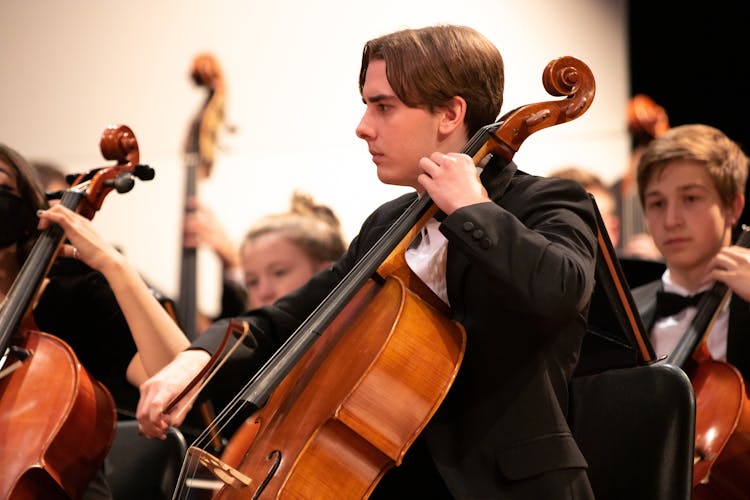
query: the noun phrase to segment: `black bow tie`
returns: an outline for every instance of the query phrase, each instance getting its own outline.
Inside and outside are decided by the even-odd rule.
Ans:
[[[701,292],[697,294],[689,296],[684,296],[670,292],[658,291],[656,298],[656,306],[655,319],[667,317],[675,315],[687,307],[696,306],[706,292]]]

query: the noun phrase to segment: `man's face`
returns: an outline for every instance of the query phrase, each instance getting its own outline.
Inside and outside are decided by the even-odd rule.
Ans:
[[[424,109],[408,107],[396,96],[386,77],[386,63],[380,59],[369,62],[362,94],[366,109],[362,118],[356,129],[357,136],[366,141],[380,180],[386,184],[410,186],[418,191],[422,189],[417,180],[420,170],[417,164],[420,158],[440,149],[439,136],[440,112],[431,113]]]
[[[731,243],[731,228],[737,217],[732,207],[723,207],[719,194],[710,177],[705,166],[700,163],[692,161],[679,161],[669,164],[650,179],[644,191],[644,210],[648,228],[656,245],[671,270],[687,272],[706,265],[721,247]]]

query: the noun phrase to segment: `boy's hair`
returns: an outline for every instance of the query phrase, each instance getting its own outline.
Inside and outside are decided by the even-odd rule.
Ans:
[[[643,206],[645,189],[652,178],[663,170],[666,165],[678,161],[695,161],[704,165],[716,188],[724,206],[731,206],[737,196],[744,194],[748,173],[748,158],[737,143],[728,138],[723,132],[713,127],[701,124],[690,124],[672,128],[660,137],[652,141],[643,152],[637,167],[637,181],[640,200]]]
[[[369,62],[375,60],[384,60],[387,78],[397,97],[409,107],[423,107],[431,112],[442,107],[453,97],[460,96],[467,102],[465,122],[469,137],[473,136],[481,127],[494,122],[498,116],[503,102],[504,64],[500,52],[488,39],[472,28],[454,25],[439,25],[417,29],[404,29],[366,42],[363,51],[359,80],[359,88],[362,93]]]

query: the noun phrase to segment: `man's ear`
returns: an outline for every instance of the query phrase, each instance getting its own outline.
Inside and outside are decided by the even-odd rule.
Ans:
[[[439,126],[440,133],[447,136],[454,132],[458,128],[463,126],[467,108],[466,102],[461,96],[453,96],[440,111],[442,115]]]
[[[740,194],[735,197],[730,210],[730,214],[731,226],[735,226],[739,220],[741,216],[742,212],[744,208],[745,199],[744,194]]]

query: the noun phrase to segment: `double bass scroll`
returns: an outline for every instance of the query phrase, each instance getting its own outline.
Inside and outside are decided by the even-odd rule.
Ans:
[[[213,499],[256,498],[367,498],[387,470],[400,464],[403,456],[437,410],[451,386],[462,362],[467,339],[463,326],[447,317],[445,308],[414,286],[420,280],[407,268],[403,254],[417,232],[438,209],[426,194],[416,200],[370,249],[218,417],[218,428],[248,408],[261,408],[247,418],[230,441],[220,459],[206,455],[199,438],[189,450],[174,498],[188,498],[194,474],[207,469],[215,476]],[[577,118],[591,105],[595,87],[592,73],[584,63],[569,56],[552,61],[542,75],[546,90],[564,100],[529,104],[506,114],[500,121],[482,128],[462,150],[478,163],[488,155],[496,155],[507,164],[523,142],[533,132]]]

